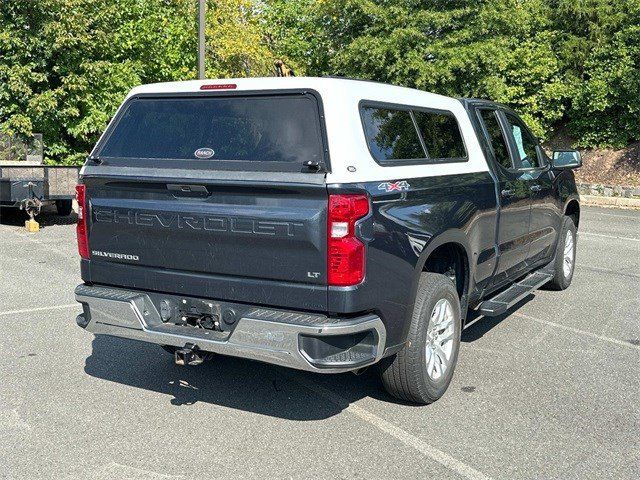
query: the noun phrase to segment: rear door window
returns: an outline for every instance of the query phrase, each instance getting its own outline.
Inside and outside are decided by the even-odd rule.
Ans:
[[[284,170],[299,170],[306,161],[323,163],[323,146],[317,101],[311,95],[293,95],[159,98],[155,97],[136,98],[128,103],[99,153],[101,157],[136,159],[187,160],[206,161],[208,167],[215,168],[217,164],[229,163],[246,164],[251,161],[252,167],[260,168],[260,164],[280,164],[293,166]]]

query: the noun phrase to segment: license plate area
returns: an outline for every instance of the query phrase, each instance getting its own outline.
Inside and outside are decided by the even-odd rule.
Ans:
[[[148,295],[157,311],[161,324],[167,327],[175,326],[176,327],[191,328],[196,330],[222,332],[231,333],[246,309],[243,305],[204,299],[152,293]]]
[[[187,299],[183,299],[175,308],[175,315],[172,315],[171,322],[178,325],[217,331],[223,331],[220,307],[219,303],[207,302],[201,300]],[[166,311],[166,309],[171,307],[164,306]]]

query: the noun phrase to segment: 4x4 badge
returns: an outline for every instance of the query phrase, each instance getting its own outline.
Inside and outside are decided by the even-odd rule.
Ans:
[[[392,182],[383,182],[378,185],[378,189],[388,192],[397,191],[403,191],[408,190],[410,186],[408,182],[404,180],[400,181]]]

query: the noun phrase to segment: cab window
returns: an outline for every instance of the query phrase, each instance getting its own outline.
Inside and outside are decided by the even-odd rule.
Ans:
[[[541,165],[536,146],[537,142],[533,136],[529,132],[523,122],[515,116],[509,113],[504,113],[509,127],[509,132],[512,139],[515,150],[515,169],[522,169],[540,168]]]
[[[503,167],[507,169],[511,169],[513,168],[506,140],[501,129],[495,110],[481,109],[480,111],[480,115],[485,126],[489,137],[496,161]]]

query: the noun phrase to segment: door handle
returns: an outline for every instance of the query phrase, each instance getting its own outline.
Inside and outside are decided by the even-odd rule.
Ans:
[[[539,185],[534,185],[530,187],[530,191],[535,192],[540,192],[542,189],[543,188]]]
[[[514,191],[510,189],[506,189],[501,191],[501,196],[505,198],[511,197],[514,195]]]

